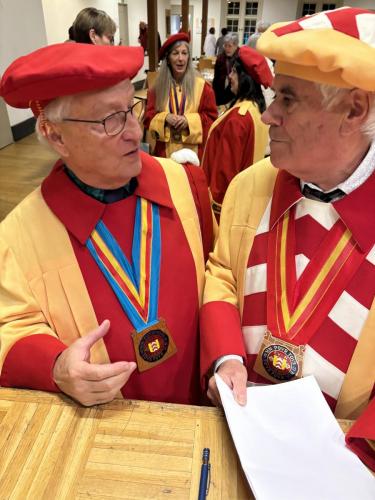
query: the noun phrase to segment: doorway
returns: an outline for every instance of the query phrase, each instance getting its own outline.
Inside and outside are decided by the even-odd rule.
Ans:
[[[8,115],[5,103],[0,97],[0,149],[14,142],[12,134]]]
[[[128,8],[127,4],[118,3],[119,27],[120,46],[121,45],[127,46],[129,45],[128,14]]]

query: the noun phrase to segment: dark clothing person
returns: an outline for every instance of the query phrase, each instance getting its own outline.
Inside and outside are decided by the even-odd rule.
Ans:
[[[235,98],[235,95],[231,92],[229,78],[230,73],[235,60],[236,60],[238,49],[232,57],[227,57],[224,53],[217,57],[215,65],[214,73],[213,88],[215,93],[216,103],[218,106],[221,105],[226,104]]]

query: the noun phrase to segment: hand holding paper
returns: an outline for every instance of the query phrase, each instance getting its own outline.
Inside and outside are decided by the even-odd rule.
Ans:
[[[237,404],[229,387],[216,375],[215,377],[230,429],[245,473],[255,497],[264,500],[337,500],[373,500],[375,496],[375,478],[353,453],[345,447],[344,435],[326,402],[314,377],[308,377],[291,382],[276,385],[252,387],[247,389],[247,404],[244,408]]]

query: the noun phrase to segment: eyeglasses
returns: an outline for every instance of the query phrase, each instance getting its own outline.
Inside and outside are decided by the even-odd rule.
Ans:
[[[143,113],[143,101],[138,101],[130,107],[127,111],[119,111],[109,115],[102,120],[88,120],[72,118],[64,118],[63,121],[75,122],[90,123],[95,123],[103,125],[105,132],[108,136],[113,136],[117,135],[122,132],[125,127],[128,113],[129,113],[139,121],[141,121]]]

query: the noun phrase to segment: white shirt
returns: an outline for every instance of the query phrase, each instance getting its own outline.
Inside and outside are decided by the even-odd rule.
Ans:
[[[204,44],[204,48],[203,49],[206,56],[215,56],[216,43],[216,39],[214,35],[212,34],[207,34]]]

